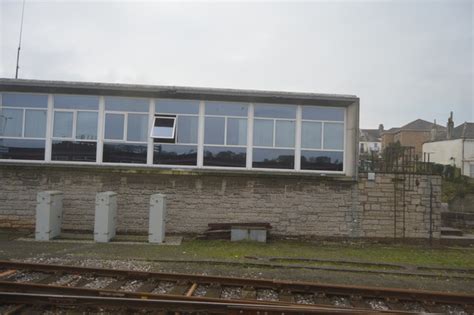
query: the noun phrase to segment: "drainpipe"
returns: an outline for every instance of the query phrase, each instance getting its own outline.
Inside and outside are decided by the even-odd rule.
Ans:
[[[462,142],[462,148],[461,165],[461,175],[464,175],[464,164],[465,158],[464,154],[465,150],[465,140],[463,137]]]
[[[430,201],[429,206],[430,204],[429,221],[429,239],[430,247],[432,247],[433,241],[433,190],[432,179],[430,176]]]

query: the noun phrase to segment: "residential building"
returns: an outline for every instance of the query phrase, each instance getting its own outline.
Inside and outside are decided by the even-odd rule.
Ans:
[[[437,125],[436,122],[432,123],[421,119],[417,119],[401,127],[392,128],[382,133],[382,149],[386,148],[389,144],[399,142],[403,146],[407,146],[414,147],[414,152],[419,159],[422,159],[423,143],[430,140],[431,134],[433,129],[438,133],[443,134],[446,128],[442,126]]]
[[[381,135],[384,130],[383,124],[380,124],[378,129],[360,129],[359,146],[359,152],[361,155],[372,154],[380,154],[382,145]]]
[[[427,142],[423,143],[423,154],[432,162],[445,165],[451,165],[461,169],[461,174],[467,176],[474,177],[474,122],[465,122],[454,128],[454,123],[451,115],[448,121],[446,133],[433,137]]]

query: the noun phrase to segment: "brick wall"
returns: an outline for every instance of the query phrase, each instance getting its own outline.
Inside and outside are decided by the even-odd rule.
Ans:
[[[0,227],[34,229],[35,198],[38,191],[51,190],[60,190],[64,192],[63,229],[93,231],[95,193],[110,190],[118,193],[118,231],[125,233],[146,233],[148,228],[148,207],[150,194],[159,192],[167,195],[167,231],[171,233],[196,233],[204,231],[210,222],[270,222],[274,228],[272,233],[281,235],[335,237],[394,237],[394,198],[401,199],[401,193],[394,194],[393,175],[377,174],[375,181],[368,181],[366,174],[361,174],[358,182],[350,179],[317,176],[250,173],[179,171],[151,169],[126,169],[94,167],[33,166],[0,164]],[[405,192],[405,237],[428,238],[429,220],[429,179],[433,182],[434,196],[433,200],[435,237],[439,237],[440,181],[439,177],[418,176],[413,191]],[[403,236],[403,208],[400,202],[396,210],[397,237]]]

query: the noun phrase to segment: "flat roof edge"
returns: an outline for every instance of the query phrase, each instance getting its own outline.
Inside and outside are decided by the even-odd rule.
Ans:
[[[305,104],[318,103],[326,103],[338,106],[347,106],[359,100],[357,96],[353,95],[312,93],[238,89],[176,86],[146,85],[114,83],[83,82],[63,81],[33,80],[0,78],[0,90],[7,91],[15,91],[22,92],[29,91],[42,93],[90,94],[141,97],[180,98],[190,99],[194,98],[212,100],[220,100],[258,102],[293,103]]]

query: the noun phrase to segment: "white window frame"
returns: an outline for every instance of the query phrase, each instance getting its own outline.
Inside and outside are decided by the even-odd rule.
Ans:
[[[296,119],[284,118],[274,118],[258,117],[254,117],[254,126],[255,124],[255,120],[269,120],[273,121],[273,134],[272,145],[270,146],[258,146],[254,145],[253,148],[266,149],[287,149],[294,150],[296,146],[296,140],[294,146],[290,147],[276,146],[276,121],[285,121],[294,122],[295,128],[294,127],[295,132],[295,136],[297,132],[297,128]]]
[[[131,141],[127,140],[128,128],[128,115],[130,114],[134,115],[135,114],[144,115],[148,116],[150,114],[147,112],[134,112],[104,110],[103,121],[103,142],[106,143],[119,143],[142,144],[148,144],[148,139],[143,140],[145,141]],[[122,138],[120,139],[109,139],[105,137],[106,124],[106,120],[107,114],[117,114],[124,115],[124,122]],[[148,130],[149,125],[146,129]]]
[[[92,142],[98,142],[99,134],[99,111],[97,110],[86,110],[66,109],[54,109],[53,112],[52,122],[52,126],[51,139],[54,141],[61,140],[65,141]],[[96,113],[97,115],[97,130],[96,139],[80,139],[76,138],[77,132],[77,120],[78,114],[79,112],[83,112]],[[73,112],[72,133],[71,137],[55,137],[54,134],[54,124],[55,116],[56,112]]]
[[[0,106],[0,110],[7,109],[20,110],[22,113],[22,123],[21,136],[0,136],[1,139],[15,139],[34,140],[46,140],[47,136],[46,127],[48,123],[48,110],[47,108],[29,107],[16,107]],[[26,110],[41,111],[45,112],[46,113],[46,117],[45,136],[43,137],[25,137],[25,132],[26,124],[25,126],[26,118]],[[1,120],[4,117],[0,117]]]
[[[229,117],[231,119],[245,119],[247,122],[247,131],[245,132],[248,132],[248,127],[249,121],[248,116],[235,116],[231,115],[227,116],[223,115],[205,115],[204,120],[204,129],[205,127],[205,118],[209,117],[224,118],[224,144],[209,144],[205,143],[205,138],[204,141],[204,146],[221,147],[229,147],[246,148],[248,144],[248,137],[246,137],[246,144],[244,145],[235,145],[227,144],[228,121]]]
[[[158,140],[166,138],[157,138],[149,137],[153,140],[152,146],[153,150],[152,165],[156,167],[175,168],[177,167],[182,168],[203,168],[202,161],[202,144],[203,136],[201,136],[201,128],[203,134],[203,122],[201,122],[201,118],[204,118],[201,112],[202,100],[199,104],[199,110],[198,114],[182,113],[168,113],[156,112],[156,107],[153,107],[153,115],[152,119],[153,123],[151,127],[150,135],[152,135],[155,117],[175,118],[174,133],[176,137],[176,141],[174,143],[170,142],[161,142]],[[154,150],[155,145],[162,145],[185,146],[195,146],[196,148],[197,158],[196,165],[167,164],[153,164]],[[192,143],[178,142],[178,135],[179,131],[178,120],[180,116],[192,117],[196,117],[198,122],[197,135],[197,139],[196,143]],[[153,104],[156,105],[156,100]],[[157,139],[157,142],[153,141]]]
[[[325,120],[303,119],[301,116],[301,127],[299,131],[302,140],[302,126],[303,122],[317,122],[321,123],[321,148],[307,148],[303,147],[303,144],[301,140],[300,156],[302,151],[309,151],[332,152],[343,152],[343,171],[334,171],[312,170],[305,170],[301,169],[302,173],[303,172],[330,173],[341,174],[345,173],[346,167],[346,134],[347,133],[346,128],[346,115],[347,109],[343,107],[344,113],[344,121],[336,120]],[[324,143],[325,123],[337,123],[343,125],[343,146],[342,144],[343,149],[325,149]]]
[[[344,138],[343,141],[343,149],[329,149],[325,148],[324,139],[325,128],[325,124],[328,123],[334,124],[335,123],[343,125],[343,129],[345,128],[345,124],[344,121],[333,121],[315,120],[311,120],[305,119],[301,121],[303,122],[316,122],[321,123],[321,148],[307,148],[303,147],[303,142],[301,145],[301,150],[310,151],[326,151],[335,152],[333,151],[342,152],[346,150],[344,150],[345,144]]]
[[[175,116],[165,116],[155,115],[153,121],[150,137],[151,137],[154,139],[166,139],[168,140],[175,139],[176,133],[176,129],[177,117]],[[154,136],[154,131],[155,123],[157,119],[164,119],[173,120],[172,135],[168,137],[166,136]]]
[[[203,128],[202,135],[203,139],[202,148],[202,167],[208,169],[228,169],[237,170],[248,169],[249,149],[249,121],[249,108],[246,116],[224,115],[220,115],[204,114],[202,121],[203,121]],[[204,165],[204,152],[206,147],[238,148],[245,149],[246,157],[245,166],[237,167],[225,166],[214,166]],[[224,118],[224,144],[205,144],[205,118],[210,117]],[[246,145],[233,145],[227,144],[228,118],[235,119],[245,119],[247,122],[247,126],[246,133],[247,131],[246,140]],[[250,108],[250,103],[247,107]]]

